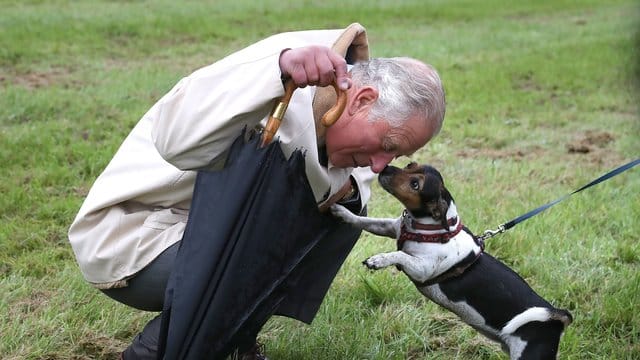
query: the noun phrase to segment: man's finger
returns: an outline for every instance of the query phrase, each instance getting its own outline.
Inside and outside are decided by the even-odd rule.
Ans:
[[[316,58],[316,63],[319,73],[320,78],[318,82],[319,86],[329,86],[333,84],[335,80],[335,74],[334,65],[329,57],[326,53],[320,53]]]
[[[336,80],[338,87],[342,90],[347,90],[351,85],[347,71],[347,65],[345,60],[340,56],[336,53],[332,51],[330,54],[330,58],[333,64],[335,71]]]

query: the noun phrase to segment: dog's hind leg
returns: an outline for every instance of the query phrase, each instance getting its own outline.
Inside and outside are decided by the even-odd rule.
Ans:
[[[562,321],[553,320],[543,322],[533,322],[523,325],[512,336],[519,338],[523,346],[519,348],[515,347],[511,349],[511,358],[521,360],[556,359],[560,340],[564,327]]]
[[[414,281],[419,282],[424,282],[430,279],[436,269],[428,266],[429,262],[425,262],[421,258],[413,256],[401,251],[394,251],[396,252],[381,253],[370,257],[363,262],[368,268],[376,270],[384,268],[393,265],[399,266],[404,273]]]
[[[572,320],[572,316],[568,311],[560,309],[540,307],[532,307],[519,314],[509,321],[502,330],[502,340],[509,345],[511,359],[529,360],[532,359],[555,359],[559,343],[560,338],[564,329]]]

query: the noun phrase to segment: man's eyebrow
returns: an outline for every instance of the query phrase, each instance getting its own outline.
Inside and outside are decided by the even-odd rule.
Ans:
[[[395,151],[399,146],[393,139],[391,136],[387,135],[383,138],[382,146],[384,151]]]
[[[386,135],[383,140],[383,147],[385,151],[392,151],[403,150],[399,148],[401,147],[399,141],[401,140],[402,136],[394,136]],[[419,149],[415,149],[412,151],[407,151],[407,153],[400,153],[395,157],[406,156],[411,156],[416,153]]]

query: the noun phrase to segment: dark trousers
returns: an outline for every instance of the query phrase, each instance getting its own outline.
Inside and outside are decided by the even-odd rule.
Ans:
[[[362,232],[348,225],[337,221],[328,233],[310,252],[296,268],[293,275],[296,279],[295,283],[289,288],[285,299],[279,306],[275,314],[297,319],[306,323],[311,323],[317,312],[330,286],[338,271]],[[158,257],[129,281],[128,287],[123,288],[102,290],[106,295],[120,302],[138,309],[148,311],[162,311],[166,286],[179,246],[179,242],[166,250]],[[161,314],[150,321],[144,328],[133,340],[130,346],[124,352],[124,359],[156,359],[160,330]],[[361,213],[366,214],[366,209]]]

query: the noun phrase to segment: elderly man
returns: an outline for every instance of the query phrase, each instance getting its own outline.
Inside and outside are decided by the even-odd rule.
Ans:
[[[356,213],[363,213],[370,194],[370,181],[394,158],[411,154],[428,142],[441,128],[445,110],[444,93],[438,74],[428,65],[410,58],[369,59],[367,34],[360,24],[352,24],[347,29],[292,32],[272,36],[235,53],[184,78],[146,113],[124,141],[108,166],[95,182],[70,229],[69,238],[81,270],[88,281],[115,300],[142,310],[161,311],[167,281],[187,220],[197,168],[221,168],[232,141],[246,128],[253,129],[264,125],[275,100],[284,94],[283,80],[291,79],[299,88],[294,94],[277,135],[286,156],[301,148],[306,151],[306,174],[320,209],[338,201]],[[277,309],[279,314],[311,322],[340,266],[358,238],[359,232],[337,222],[322,243],[317,260],[322,266],[310,271],[302,285]],[[159,315],[145,327],[123,354],[124,359],[155,358],[160,319]],[[347,106],[332,128],[318,125],[320,117],[335,103],[335,91],[329,85],[335,81],[347,94]],[[247,343],[247,358],[263,358]]]

